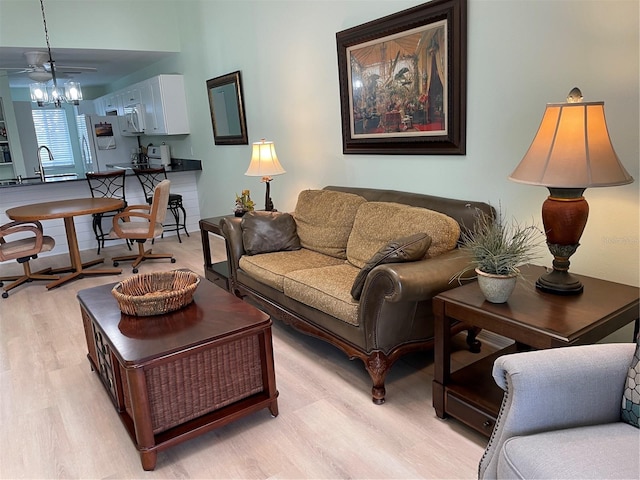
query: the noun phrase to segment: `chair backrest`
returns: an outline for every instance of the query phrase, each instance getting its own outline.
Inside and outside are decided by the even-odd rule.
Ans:
[[[162,224],[164,221],[166,216],[170,190],[170,180],[162,180],[155,188],[153,192],[153,200],[150,213],[151,218],[155,219],[155,222]]]
[[[126,172],[124,169],[119,171],[101,172],[86,173],[86,178],[88,182],[92,196],[95,198],[103,198],[107,197],[120,199],[126,202],[125,186]]]
[[[162,181],[167,179],[166,171],[164,166],[159,168],[134,168],[133,170],[142,187],[145,198],[148,203],[151,204],[154,190],[157,185]]]

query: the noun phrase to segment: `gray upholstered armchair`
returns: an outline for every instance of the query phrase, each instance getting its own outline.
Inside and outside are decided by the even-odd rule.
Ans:
[[[496,359],[493,371],[494,380],[505,392],[502,407],[492,435],[479,467],[479,479],[508,478],[564,478],[599,478],[640,479],[640,429],[620,420],[623,391],[636,346],[631,344],[601,344],[561,348],[506,355]]]

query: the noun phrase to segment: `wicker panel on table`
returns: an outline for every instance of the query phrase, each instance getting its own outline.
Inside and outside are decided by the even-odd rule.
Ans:
[[[261,366],[260,347],[257,336],[250,336],[219,345],[212,349],[199,351],[191,355],[145,369],[145,376],[148,393],[153,432],[156,434],[265,390]],[[125,409],[133,417],[125,370],[120,366],[125,396]]]

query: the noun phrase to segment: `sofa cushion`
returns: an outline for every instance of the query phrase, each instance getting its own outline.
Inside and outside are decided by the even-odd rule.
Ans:
[[[347,243],[359,205],[367,201],[362,197],[354,194],[325,190],[306,190],[299,193],[294,215],[297,227],[297,231],[302,247],[337,258],[346,259],[346,253]]]
[[[296,225],[292,215],[283,212],[263,211],[250,211],[244,215],[241,222],[243,245],[245,252],[249,255],[281,251],[299,250],[301,246],[296,230]]]
[[[628,371],[623,394],[622,403],[621,420],[640,429],[639,419],[640,413],[640,335],[639,337],[634,356]]]
[[[344,260],[339,259],[306,249],[302,249],[293,251],[274,252],[250,256],[244,254],[239,261],[239,267],[247,274],[253,278],[282,292],[284,275],[292,271],[304,269],[343,264]]]
[[[351,289],[351,295],[355,300],[359,300],[365,283],[366,277],[373,268],[381,264],[414,261],[423,258],[431,243],[431,238],[426,234],[422,233],[418,233],[413,235],[389,242],[380,249],[361,269],[355,279]]]
[[[350,288],[359,270],[343,260],[341,265],[292,271],[285,275],[284,282],[284,294],[297,301],[328,314],[352,325],[358,325],[358,312],[359,304],[350,296]]]
[[[363,267],[374,254],[388,242],[403,236],[407,236],[417,233],[425,233],[431,237],[432,241],[425,256],[429,258],[434,257],[451,250],[456,246],[460,233],[460,227],[456,220],[441,213],[423,208],[388,202],[366,202],[359,207],[347,245],[347,258],[350,263],[359,268]]]
[[[640,470],[638,452],[640,448],[640,436],[638,430],[621,421],[617,423],[580,427],[528,435],[512,437],[505,442],[497,464],[497,478],[534,478],[591,479],[614,478],[626,479],[639,478]]]

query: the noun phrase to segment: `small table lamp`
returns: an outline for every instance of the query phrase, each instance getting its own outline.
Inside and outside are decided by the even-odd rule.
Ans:
[[[245,174],[248,176],[262,176],[261,181],[266,183],[265,211],[274,211],[273,203],[270,196],[270,182],[273,180],[271,176],[285,173],[285,171],[279,162],[275,149],[274,143],[270,141],[266,141],[262,138],[261,141],[253,143],[252,156],[250,164]]]
[[[582,294],[583,286],[580,281],[569,273],[569,258],[579,246],[579,241],[587,222],[589,207],[583,196],[584,189],[592,187],[616,186],[632,183],[633,179],[620,162],[611,143],[604,114],[604,102],[582,102],[582,94],[578,88],[574,88],[567,98],[567,103],[548,104],[537,133],[525,156],[509,178],[517,182],[548,187],[550,194],[542,205],[542,218],[549,249],[554,257],[552,271],[541,276],[536,283],[536,287],[545,292],[562,295]]]

